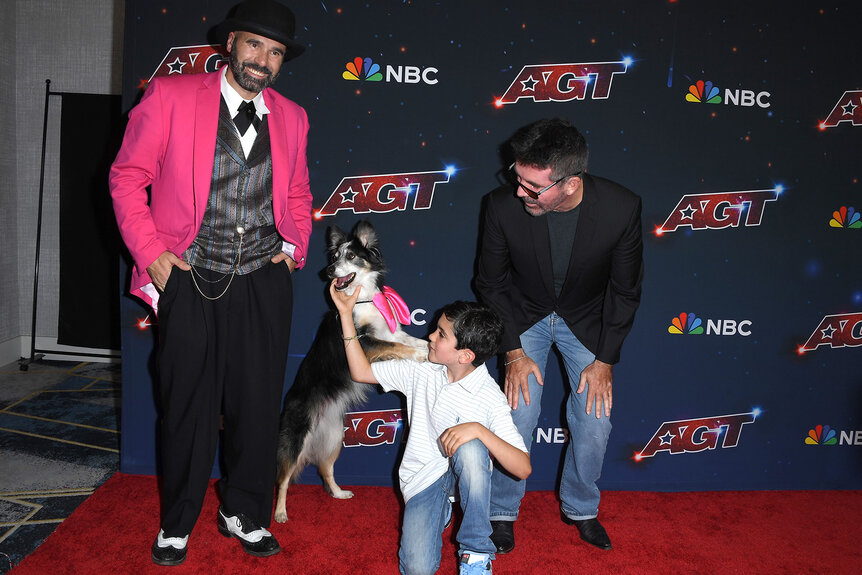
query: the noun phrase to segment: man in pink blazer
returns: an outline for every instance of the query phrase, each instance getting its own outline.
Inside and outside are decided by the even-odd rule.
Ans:
[[[218,529],[226,538],[237,537],[246,552],[260,557],[278,553],[281,547],[269,531],[275,478],[278,423],[292,312],[292,271],[304,265],[311,227],[311,197],[306,156],[307,117],[304,110],[270,88],[284,61],[303,53],[304,47],[294,42],[295,17],[287,7],[273,0],[248,0],[237,5],[217,29],[230,55],[229,65],[215,73],[155,78],[130,116],[122,147],[110,171],[110,188],[121,234],[134,260],[130,290],[153,307],[159,316],[158,379],[160,418],[161,529],[152,547],[152,559],[158,565],[177,565],[185,561],[188,539],[200,512],[214,460],[222,420],[223,476],[219,484]]]

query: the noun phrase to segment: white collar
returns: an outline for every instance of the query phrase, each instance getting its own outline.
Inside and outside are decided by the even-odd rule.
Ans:
[[[239,106],[244,100],[236,90],[229,83],[226,79],[226,75],[228,67],[226,64],[223,69],[221,76],[221,93],[227,105],[231,118],[237,114]],[[259,92],[251,101],[254,103],[257,115],[260,117],[271,112],[264,103],[263,92]]]
[[[434,364],[441,372],[442,377],[446,379],[447,383],[452,385],[457,384],[465,390],[472,394],[476,392],[482,380],[489,375],[485,364],[483,363],[475,368],[468,374],[459,380],[452,382],[448,382],[447,366],[440,364]]]

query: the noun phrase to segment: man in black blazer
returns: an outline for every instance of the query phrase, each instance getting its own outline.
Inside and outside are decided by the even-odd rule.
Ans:
[[[610,550],[610,539],[597,518],[600,494],[597,486],[609,434],[612,402],[612,365],[619,361],[621,346],[631,328],[640,299],[643,270],[640,198],[629,190],[609,180],[587,174],[588,150],[584,139],[577,129],[562,119],[543,119],[519,129],[509,141],[515,162],[511,166],[512,185],[501,186],[486,196],[484,225],[476,283],[481,298],[504,319],[505,389],[515,422],[528,448],[540,414],[544,370],[551,345],[555,344],[563,358],[572,392],[565,411],[570,434],[560,487],[562,521],[577,526],[582,539],[598,547]],[[514,525],[526,484],[496,469],[492,479],[491,513],[492,539],[501,554],[514,549]]]

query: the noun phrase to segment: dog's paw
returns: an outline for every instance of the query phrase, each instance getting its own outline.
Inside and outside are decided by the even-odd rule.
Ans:
[[[351,499],[354,495],[353,491],[339,489],[339,490],[330,492],[333,498],[340,499]]]
[[[274,515],[274,518],[277,523],[285,523],[288,519],[286,512],[287,511],[277,510],[276,511]]]

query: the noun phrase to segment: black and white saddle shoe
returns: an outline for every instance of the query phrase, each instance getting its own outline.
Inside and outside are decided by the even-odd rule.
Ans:
[[[227,515],[221,505],[218,511],[218,531],[224,536],[229,538],[234,537],[238,538],[245,552],[255,556],[262,557],[274,555],[280,552],[281,548],[276,539],[267,529],[259,526],[256,521],[241,513],[234,515]]]
[[[173,566],[180,565],[186,559],[187,549],[188,535],[184,537],[165,537],[161,529],[152,547],[152,559],[155,564],[165,566]]]

